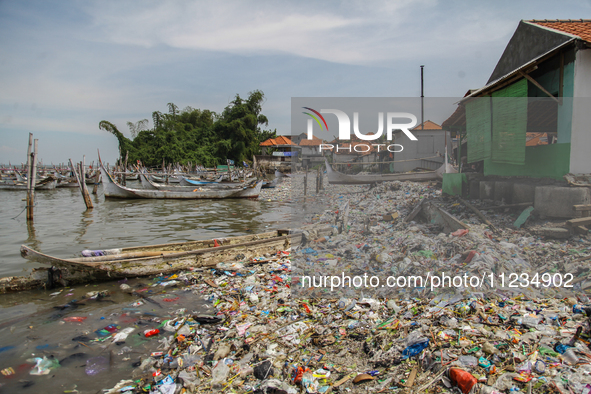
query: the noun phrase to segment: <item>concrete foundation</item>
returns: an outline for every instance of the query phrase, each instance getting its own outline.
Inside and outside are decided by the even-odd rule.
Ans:
[[[513,182],[509,181],[495,181],[494,190],[494,201],[504,202],[506,204],[511,204],[513,199]]]
[[[479,198],[482,200],[494,200],[494,192],[495,182],[493,181],[481,181],[480,184]]]
[[[480,181],[474,180],[469,182],[469,198],[472,199],[480,199]]]
[[[570,218],[575,217],[575,212],[572,205],[585,204],[589,204],[591,199],[589,188],[581,187],[539,186],[535,188],[535,196],[534,207],[536,212],[540,215],[556,218]]]
[[[517,203],[534,202],[535,194],[535,185],[516,183],[513,186],[513,198],[512,203],[517,204]]]
[[[537,186],[527,181],[520,183],[519,180],[514,181],[508,180],[482,180],[480,181],[471,181],[469,187],[471,199],[493,200],[499,203],[514,204],[532,202],[535,209],[536,214],[550,218],[573,218],[579,216],[573,209],[573,205],[591,204],[591,188],[581,187],[572,187],[560,185],[541,185]]]

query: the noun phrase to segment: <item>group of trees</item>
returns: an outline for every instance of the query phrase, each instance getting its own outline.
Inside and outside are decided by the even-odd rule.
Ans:
[[[145,119],[135,123],[127,122],[131,135],[131,140],[122,134],[113,123],[102,120],[98,127],[115,135],[119,143],[120,156],[124,158],[127,153],[130,163],[140,160],[147,166],[156,166],[164,163],[199,164],[210,167],[220,164],[226,164],[226,158],[239,162],[251,160],[253,155],[260,153],[260,142],[276,136],[276,131],[264,130],[260,126],[268,126],[268,119],[261,113],[264,96],[263,92],[257,90],[249,93],[248,98],[244,99],[237,95],[231,103],[219,114],[209,110],[196,109],[188,107],[180,111],[174,103],[168,103],[168,114],[157,111],[152,113],[153,129],[148,128],[149,121]]]

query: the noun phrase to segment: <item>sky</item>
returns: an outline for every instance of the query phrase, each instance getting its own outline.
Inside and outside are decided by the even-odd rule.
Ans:
[[[29,132],[39,139],[39,158],[47,165],[83,160],[96,161],[98,148],[104,161],[113,163],[118,156],[118,144],[114,136],[98,128],[100,120],[110,121],[130,138],[128,123],[150,118],[153,111],[168,112],[167,103],[221,112],[237,94],[245,98],[253,90],[262,90],[266,96],[262,112],[270,119],[267,128],[284,135],[290,135],[291,97],[420,97],[420,65],[424,65],[425,97],[462,97],[467,90],[483,87],[521,19],[586,19],[591,17],[591,1],[467,1],[441,0],[307,1],[233,0],[210,2],[199,1],[21,0],[0,0],[0,164],[25,163]],[[438,115],[431,120],[440,123],[445,119]]]

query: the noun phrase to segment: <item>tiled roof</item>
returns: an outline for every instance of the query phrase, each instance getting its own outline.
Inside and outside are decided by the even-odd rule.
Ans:
[[[290,139],[290,138],[283,136],[277,136],[279,137],[267,139],[261,143],[260,142],[260,146],[269,146],[288,145],[294,145]]]
[[[323,143],[323,140],[315,136],[313,136],[313,139],[309,140],[307,138],[300,141],[299,146],[317,146]]]
[[[541,26],[580,37],[582,39],[588,42],[591,42],[591,19],[579,19],[573,20],[569,19],[567,20],[529,20],[528,22]]]
[[[442,127],[439,125],[429,120],[428,120],[424,122],[424,130],[442,130]],[[415,127],[411,130],[421,130],[421,124],[420,124]]]
[[[526,146],[533,146],[544,145],[548,144],[548,137],[546,133],[526,133]]]

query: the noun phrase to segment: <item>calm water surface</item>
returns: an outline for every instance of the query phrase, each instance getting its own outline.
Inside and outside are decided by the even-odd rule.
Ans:
[[[186,308],[187,313],[208,313],[208,308],[200,297],[177,288],[165,288],[158,285],[158,278],[130,279],[127,283],[158,302],[160,306],[148,303],[135,307],[139,297],[120,292],[118,282],[95,283],[54,290],[39,289],[10,294],[0,295],[0,370],[12,367],[16,374],[9,376],[0,375],[0,393],[61,393],[65,392],[101,393],[102,389],[113,387],[119,380],[131,378],[134,365],[147,353],[158,351],[159,337],[145,338],[142,331],[157,327],[162,321],[177,316],[179,308]],[[84,249],[99,249],[226,237],[290,227],[289,191],[286,187],[264,190],[258,200],[105,200],[100,187],[98,196],[92,196],[95,209],[87,211],[78,188],[64,188],[37,193],[34,225],[27,225],[24,211],[24,192],[0,192],[0,277],[25,274],[38,265],[20,257],[19,246],[25,244],[44,253],[59,257],[75,257]],[[135,327],[124,346],[118,346],[110,342],[83,342],[79,338],[97,338],[95,331],[111,324],[122,328]],[[47,375],[36,376],[30,374],[35,362],[33,357],[47,357],[60,361],[60,366]],[[108,290],[111,295],[103,302],[85,299],[88,291]],[[95,362],[103,362],[101,371],[91,375],[89,368]],[[64,321],[69,317],[83,317],[81,324]],[[72,306],[72,300],[82,300],[81,304]]]
[[[27,225],[24,209],[26,192],[17,191],[0,191],[0,277],[26,274],[31,268],[39,266],[20,257],[19,246],[25,244],[43,253],[58,257],[76,257],[83,249],[103,249],[225,237],[261,232],[283,227],[289,227],[290,209],[285,201],[267,201],[272,194],[289,195],[280,188],[264,190],[258,200],[131,200],[105,199],[99,186],[98,196],[92,196],[94,209],[87,211],[80,192],[77,188],[60,188],[53,191],[40,191],[36,193],[36,201],[34,225]],[[140,185],[136,181],[129,186]]]

